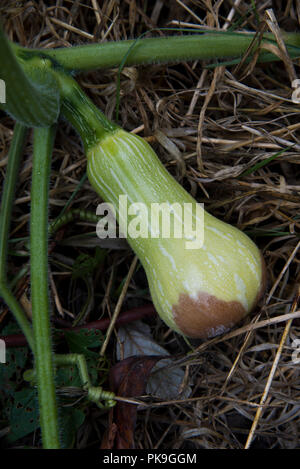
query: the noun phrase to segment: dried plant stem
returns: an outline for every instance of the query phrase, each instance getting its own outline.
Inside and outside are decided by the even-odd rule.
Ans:
[[[203,173],[204,169],[202,159],[201,145],[202,141],[202,133],[206,110],[209,103],[211,99],[215,92],[217,82],[219,78],[224,72],[224,67],[219,67],[215,69],[212,82],[209,89],[207,93],[200,113],[198,125],[197,150],[197,157],[198,167]]]
[[[299,241],[291,254],[288,260],[281,271],[278,277],[270,291],[266,300],[266,304],[268,304],[270,301],[279,283],[290,264],[294,258],[297,252],[300,247],[300,241]]]
[[[292,320],[289,320],[286,325],[280,341],[280,343],[274,360],[272,366],[264,391],[260,400],[260,407],[257,409],[255,417],[245,445],[245,449],[249,449],[253,439],[260,417],[264,409],[264,405],[268,396],[271,385],[281,356],[282,350],[284,345],[292,323]]]
[[[257,411],[253,422],[245,445],[245,449],[249,448],[254,437],[255,432],[265,404],[272,382],[282,351],[284,345],[291,326],[293,321],[291,317],[287,322],[283,332],[277,352],[271,368],[269,376],[263,393],[260,402],[260,406]],[[270,292],[265,303],[268,304],[278,285],[288,267],[294,258],[300,246],[300,241],[299,241],[279,275]],[[292,314],[296,311],[299,298],[299,293],[300,291],[298,286],[298,292],[296,298],[293,303],[291,310]]]
[[[264,391],[261,397],[258,409],[257,408],[256,414],[246,441],[245,449],[249,449],[250,446],[253,440],[258,423],[263,411],[275,373],[282,353],[283,348],[292,324],[293,319],[289,319],[284,329],[273,363],[265,386]],[[292,306],[292,312],[296,311],[300,291],[298,287],[298,292]]]
[[[120,311],[130,282],[136,266],[138,260],[137,256],[135,256],[129,269],[128,274],[120,295],[116,306],[113,315],[104,341],[100,351],[100,356],[104,356],[106,349],[108,343]]]
[[[300,310],[284,314],[268,319],[254,322],[248,325],[239,328],[228,333],[223,336],[214,338],[202,344],[193,351],[195,355],[201,352],[206,349],[213,344],[220,343],[238,336],[245,333],[249,331],[260,329],[264,327],[269,326],[273,324],[277,324],[291,320],[298,319],[300,318]]]

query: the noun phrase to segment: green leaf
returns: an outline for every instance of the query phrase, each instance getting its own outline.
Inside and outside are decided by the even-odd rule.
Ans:
[[[65,336],[70,352],[84,355],[88,363],[91,381],[95,383],[97,379],[98,372],[97,367],[97,361],[99,357],[98,353],[94,352],[90,348],[100,347],[103,341],[103,336],[100,330],[96,330],[82,329],[78,332],[68,331],[65,332]],[[67,386],[81,387],[82,385],[78,371],[77,366],[73,364],[58,367],[56,373],[56,383],[57,387],[69,387]]]
[[[82,385],[78,371],[77,366],[75,365],[65,365],[67,366],[62,366],[56,369],[56,387],[58,388],[71,387],[76,387],[80,388]]]
[[[101,331],[97,330],[82,329],[76,332],[70,331],[65,332],[65,337],[69,347],[70,352],[83,355],[87,361],[90,378],[93,385],[98,385],[99,363],[99,354],[90,348],[99,348],[102,344],[104,339]],[[82,384],[79,378],[77,367],[72,365],[68,367],[63,367],[58,370],[58,379],[60,380],[64,379],[64,386],[81,386]]]
[[[98,354],[88,349],[102,346],[103,338],[103,334],[98,330],[82,329],[77,332],[69,331],[65,332],[65,337],[71,352],[85,355],[86,357],[93,356],[91,357],[98,356]]]
[[[62,430],[61,435],[62,448],[71,448],[74,446],[75,438],[76,433],[78,429],[82,424],[84,422],[85,416],[84,412],[82,410],[72,407],[62,407],[60,414],[61,419],[60,420]]]
[[[26,388],[15,393],[15,399],[14,404],[11,409],[10,418],[10,432],[8,436],[8,441],[13,442],[31,433],[36,430],[39,426],[39,420],[38,403],[35,389],[31,388]]]
[[[0,69],[0,78],[4,81],[5,87],[6,102],[0,106],[18,122],[26,126],[33,127],[47,127],[56,122],[59,116],[60,108],[60,95],[58,85],[49,67],[51,62],[38,57],[34,58],[32,63],[28,62],[24,68],[17,59],[13,50],[8,40],[0,27],[0,60],[2,65]]]
[[[95,255],[91,256],[87,254],[80,254],[76,259],[72,269],[72,278],[75,279],[81,278],[85,279],[88,276],[92,275],[94,271],[104,260],[106,255],[107,255],[107,251],[98,247],[97,247],[95,251]]]

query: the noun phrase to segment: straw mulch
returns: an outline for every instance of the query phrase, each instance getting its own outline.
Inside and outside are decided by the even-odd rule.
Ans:
[[[259,307],[246,320],[230,333],[204,343],[194,341],[192,354],[186,343],[156,318],[145,318],[156,341],[174,355],[185,372],[184,385],[193,387],[189,398],[162,402],[149,396],[138,396],[145,402],[138,412],[135,433],[135,447],[152,449],[243,448],[298,448],[300,432],[300,366],[297,353],[300,335],[299,309],[297,301],[299,279],[300,177],[299,106],[291,100],[291,79],[299,74],[298,62],[283,61],[265,64],[247,63],[207,68],[210,63],[192,62],[167,65],[161,64],[124,68],[121,77],[120,110],[119,122],[125,128],[147,138],[168,169],[209,212],[249,233],[262,250],[268,269],[268,287]],[[167,1],[113,0],[82,2],[64,0],[16,2],[7,0],[1,11],[9,37],[24,46],[50,48],[99,41],[108,41],[135,38],[153,27],[178,27],[179,23],[195,28],[202,26],[219,29],[241,19],[237,30],[270,31],[270,23],[280,36],[280,29],[299,32],[300,10],[297,2],[266,1],[257,3],[256,11],[251,11],[251,1]],[[82,304],[85,286],[77,284],[77,304],[70,297],[72,285],[70,272],[57,268],[59,262],[72,264],[80,252],[93,254],[98,240],[87,235],[95,229],[93,225],[73,222],[64,230],[51,251],[51,290],[54,316],[71,323]],[[50,198],[50,218],[56,218],[77,188],[86,164],[80,140],[68,124],[63,121],[58,129],[53,158]],[[87,321],[113,313],[134,257],[131,251],[117,240],[112,243],[100,270],[95,275],[93,286],[96,299],[90,307]],[[78,81],[96,104],[110,117],[114,118],[117,83],[117,68],[81,74]],[[13,237],[28,237],[32,156],[32,136],[30,136],[19,177],[13,223]],[[76,438],[75,447],[100,447],[109,416],[92,407]],[[150,298],[143,272],[139,268],[131,277],[121,309],[126,310],[149,303]],[[4,179],[13,121],[1,113],[0,126],[0,180]],[[94,212],[99,201],[86,180],[70,206]],[[116,332],[106,348],[106,354],[112,365],[116,362],[115,350],[118,337]],[[29,280],[27,275],[21,281],[21,297],[30,301]],[[22,257],[12,257],[9,268],[16,274],[22,265]],[[267,8],[273,8],[274,18],[265,15]],[[276,154],[275,158],[261,166],[267,159]],[[26,248],[19,243],[19,252]],[[153,31],[150,35],[166,34]]]

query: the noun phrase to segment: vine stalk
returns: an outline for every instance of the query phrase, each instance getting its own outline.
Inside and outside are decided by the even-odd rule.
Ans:
[[[33,324],[35,356],[35,365],[37,380],[41,429],[42,433],[43,445],[45,449],[54,449],[59,448],[58,413],[56,400],[54,361],[52,349],[48,284],[48,196],[52,149],[54,137],[54,127],[35,129],[34,136],[33,170],[32,179],[31,202],[30,241],[31,279],[32,318]]]

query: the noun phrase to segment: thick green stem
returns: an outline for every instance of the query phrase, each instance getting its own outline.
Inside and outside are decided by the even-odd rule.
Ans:
[[[75,128],[83,140],[84,146],[86,151],[98,141],[107,133],[111,133],[119,127],[113,123],[105,117],[105,116],[92,102],[86,95],[74,79],[70,76],[58,71],[53,71],[54,74],[60,87],[62,99],[62,113],[66,118]]]
[[[246,51],[255,37],[255,33],[209,32],[204,33],[178,36],[161,37],[91,44],[83,46],[77,46],[70,48],[47,49],[42,51],[43,55],[56,61],[67,70],[88,71],[93,69],[109,67],[118,67],[123,61],[126,56],[126,66],[145,64],[175,62],[193,60],[201,60],[233,57],[241,57]],[[282,33],[291,57],[300,57],[300,33]],[[41,51],[25,49],[14,46],[19,56],[41,55]],[[277,56],[270,53],[262,52],[258,60],[279,60]],[[266,33],[262,38],[266,41],[275,41],[274,35]],[[255,45],[253,52],[257,49],[258,44]]]
[[[48,192],[52,149],[54,137],[54,129],[46,128],[44,129],[35,129],[34,135],[33,174],[32,173],[30,240],[31,260],[31,285],[32,315],[35,346],[35,365],[38,387],[40,422],[42,433],[43,446],[48,449],[59,448],[58,415],[55,391],[54,376],[54,362],[52,349],[48,284]]]
[[[0,214],[0,295],[14,315],[26,338],[32,350],[34,346],[33,335],[30,323],[25,314],[22,308],[14,296],[8,284],[7,278],[6,265],[9,233],[14,196],[20,162],[26,135],[26,128],[20,124],[16,124],[12,141],[8,157],[8,161],[2,199]]]

